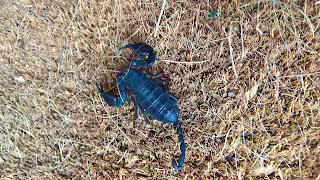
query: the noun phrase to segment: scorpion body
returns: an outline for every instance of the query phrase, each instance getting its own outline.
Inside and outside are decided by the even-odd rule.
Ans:
[[[96,85],[98,90],[101,94],[105,101],[111,106],[120,106],[124,104],[127,99],[127,94],[126,90],[130,89],[130,94],[128,99],[130,103],[132,98],[134,104],[137,109],[136,118],[138,118],[141,110],[150,124],[152,124],[149,117],[148,117],[147,113],[159,121],[166,123],[173,123],[176,128],[177,126],[177,132],[179,136],[180,147],[181,153],[179,162],[179,166],[173,158],[172,163],[175,169],[181,170],[185,157],[185,146],[182,131],[181,125],[178,120],[179,116],[179,110],[177,106],[177,99],[164,89],[156,79],[159,76],[154,76],[142,73],[143,72],[138,71],[139,66],[147,67],[152,65],[155,60],[155,52],[152,47],[144,43],[138,43],[136,44],[128,45],[119,49],[131,48],[140,55],[148,55],[147,61],[143,60],[133,60],[129,68],[125,71],[117,75],[117,80],[118,88],[120,93],[120,97],[118,98],[109,94],[105,93],[102,88]]]

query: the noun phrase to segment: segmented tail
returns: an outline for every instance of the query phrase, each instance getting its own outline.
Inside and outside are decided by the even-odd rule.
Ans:
[[[174,124],[175,127],[177,127],[177,132],[179,136],[179,142],[181,143],[180,146],[181,153],[179,161],[179,165],[178,166],[176,162],[173,158],[172,160],[172,164],[175,169],[180,170],[182,169],[182,166],[184,162],[185,156],[185,149],[184,138],[182,132],[181,124],[180,124],[177,120]]]

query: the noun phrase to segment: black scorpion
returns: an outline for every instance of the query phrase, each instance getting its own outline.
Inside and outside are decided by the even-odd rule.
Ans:
[[[111,106],[120,106],[124,104],[127,99],[127,94],[126,89],[129,89],[131,92],[128,97],[129,104],[132,100],[137,110],[136,117],[137,119],[140,113],[140,109],[150,124],[152,123],[146,112],[153,117],[159,121],[166,123],[174,123],[174,126],[177,127],[177,132],[179,136],[180,147],[181,153],[179,162],[179,166],[173,158],[172,164],[175,169],[181,170],[185,157],[185,146],[182,131],[181,125],[178,120],[179,116],[179,110],[177,106],[177,99],[173,96],[160,85],[161,81],[157,80],[159,76],[155,76],[147,74],[142,73],[137,70],[141,67],[148,67],[152,65],[155,61],[156,53],[151,46],[144,43],[137,43],[121,47],[120,50],[130,48],[132,49],[141,56],[149,55],[148,56],[147,60],[137,59],[139,60],[132,60],[129,68],[125,71],[121,73],[116,76],[117,81],[118,89],[120,93],[120,97],[118,98],[112,95],[105,93],[102,88],[96,84],[97,89],[101,94],[104,100]]]

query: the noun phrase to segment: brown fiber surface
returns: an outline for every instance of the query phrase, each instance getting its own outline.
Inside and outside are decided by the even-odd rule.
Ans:
[[[320,51],[319,18],[320,4],[315,1],[278,1],[274,0],[244,1],[233,0],[227,1],[167,1],[160,17],[163,1],[120,0],[116,1],[73,0],[32,1],[26,0],[16,1],[2,0],[0,10],[0,175],[1,179],[188,179],[276,179],[319,179],[320,159],[320,115],[319,111],[320,71]],[[136,42],[145,42],[151,45],[157,53],[157,62],[146,70],[154,74],[164,73],[164,79],[170,79],[167,89],[180,99],[178,103],[186,146],[186,159],[181,171],[173,170],[171,163],[172,158],[178,159],[180,154],[178,138],[175,127],[152,119],[153,125],[143,126],[144,116],[128,124],[135,115],[135,108],[127,103],[121,107],[110,107],[102,99],[95,86],[95,82],[102,82],[105,90],[116,85],[115,77],[118,72],[128,67],[130,58],[137,55],[130,50],[117,50],[122,46]],[[208,14],[218,10],[222,11],[219,17],[209,19]],[[19,82],[14,78],[23,76],[25,82]]]

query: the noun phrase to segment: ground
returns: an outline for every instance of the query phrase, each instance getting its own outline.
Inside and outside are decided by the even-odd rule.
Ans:
[[[320,179],[320,114],[319,110],[320,72],[320,46],[319,24],[320,1],[277,1],[273,0],[245,1],[234,0],[226,1],[193,1],[189,0],[173,1],[140,1],[126,0],[112,1],[76,0],[70,1],[4,0],[0,6],[0,141],[0,179],[176,179]],[[95,86],[95,82],[102,83],[104,89],[117,94],[115,75],[128,67],[131,59],[137,55],[131,50],[119,50],[123,45],[145,41],[155,49],[157,57],[156,62],[152,67],[143,69],[153,74],[164,73],[162,79],[171,81],[165,86],[178,100],[181,122],[186,145],[186,159],[181,171],[175,170],[171,164],[172,157],[177,160],[180,154],[178,138],[175,127],[171,124],[164,124],[152,118],[153,125],[143,123],[143,115],[133,121],[135,110],[133,104],[126,103],[120,107],[110,107],[102,99]]]

